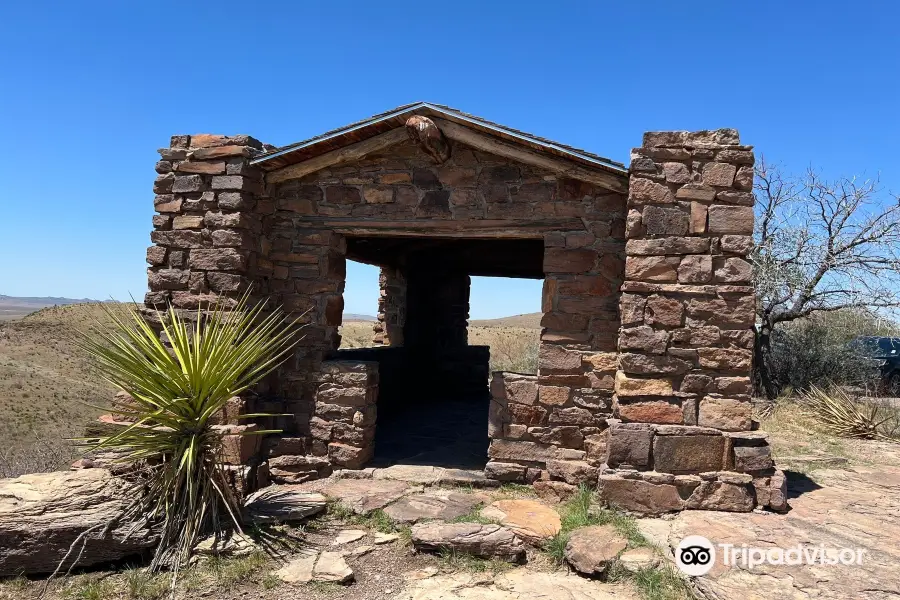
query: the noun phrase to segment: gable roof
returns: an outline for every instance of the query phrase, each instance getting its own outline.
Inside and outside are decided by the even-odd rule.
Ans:
[[[417,115],[442,118],[512,143],[524,146],[536,151],[556,156],[588,167],[626,177],[627,171],[623,164],[589,152],[501,125],[473,115],[442,105],[425,102],[417,102],[396,108],[361,121],[333,130],[303,141],[281,147],[256,157],[251,162],[267,171],[272,171],[286,166],[303,162],[325,153],[336,150],[403,126],[410,116]]]

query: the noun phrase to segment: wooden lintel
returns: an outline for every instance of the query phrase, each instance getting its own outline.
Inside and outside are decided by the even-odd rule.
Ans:
[[[330,229],[345,235],[364,237],[379,237],[383,236],[400,237],[488,238],[495,239],[542,239],[545,233],[555,231],[571,231],[583,229],[583,225],[578,218],[560,218],[512,222],[505,220],[482,220],[458,221],[437,219],[401,221],[382,221],[365,219],[330,217],[305,217],[301,222],[301,226]]]
[[[300,178],[325,168],[348,162],[356,161],[371,153],[376,152],[407,140],[408,135],[405,127],[399,127],[354,144],[328,152],[297,164],[289,165],[268,173],[266,179],[269,184],[282,182],[287,180]]]
[[[524,148],[475,131],[457,123],[436,117],[432,119],[446,137],[475,148],[479,150],[545,169],[570,178],[591,183],[615,192],[627,193],[627,176],[594,170]]]

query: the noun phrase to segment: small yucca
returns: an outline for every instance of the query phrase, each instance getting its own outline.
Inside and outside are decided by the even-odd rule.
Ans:
[[[826,429],[838,436],[865,439],[885,438],[889,439],[893,436],[886,431],[884,426],[897,417],[894,411],[873,402],[862,402],[837,385],[833,385],[827,390],[811,384],[809,391],[803,393],[802,398],[807,412],[824,425]]]
[[[221,437],[212,427],[212,419],[230,398],[249,389],[284,361],[298,340],[296,321],[289,321],[279,309],[264,315],[262,302],[249,309],[246,293],[233,308],[227,309],[223,298],[206,310],[197,310],[195,321],[187,319],[170,306],[163,314],[157,313],[170,348],[163,344],[149,323],[132,305],[123,311],[105,307],[113,326],[99,327],[79,340],[102,376],[135,399],[132,407],[112,410],[134,423],[123,425],[120,431],[90,443],[90,450],[114,450],[126,461],[140,465],[147,494],[135,500],[127,517],[138,522],[153,522],[160,530],[160,542],[149,568],[153,572],[164,566],[172,568],[175,578],[201,537],[208,534],[220,535],[225,528],[241,529],[241,509],[222,466]],[[253,431],[257,435],[270,432]],[[243,417],[266,416],[250,414]]]

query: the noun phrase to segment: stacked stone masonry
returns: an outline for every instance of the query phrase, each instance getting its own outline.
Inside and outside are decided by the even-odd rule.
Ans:
[[[784,477],[773,464],[765,434],[754,430],[749,396],[755,296],[748,259],[753,229],[753,153],[732,129],[712,131],[647,133],[621,178],[621,190],[451,140],[441,157],[425,151],[413,140],[403,140],[360,157],[273,181],[257,158],[272,149],[247,136],[175,136],[157,166],[153,245],[148,250],[149,307],[193,309],[222,295],[233,299],[246,290],[303,319],[305,335],[290,362],[243,401],[243,409],[285,415],[242,426],[276,428],[284,432],[255,446],[229,441],[230,460],[280,482],[298,482],[364,466],[373,456],[379,388],[378,362],[340,359],[338,328],[342,322],[345,263],[361,236],[427,237],[421,224],[436,225],[434,237],[466,238],[466,230],[483,231],[496,222],[499,237],[515,232],[544,245],[538,273],[544,277],[538,374],[493,373],[486,435],[490,438],[486,474],[496,479],[564,487],[588,482],[610,503],[647,514],[694,508],[750,510],[756,506],[784,509]],[[469,276],[457,266],[431,273],[427,265],[407,257],[382,265],[375,345],[408,347],[412,356],[458,357],[467,346]],[[425,305],[435,313],[426,328],[418,314]]]

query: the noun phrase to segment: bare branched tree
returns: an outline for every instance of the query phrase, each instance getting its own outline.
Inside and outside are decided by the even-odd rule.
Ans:
[[[877,180],[846,178],[829,181],[813,170],[798,178],[785,176],[779,168],[760,160],[756,167],[757,216],[753,258],[759,304],[755,352],[760,386],[769,398],[774,398],[779,391],[770,376],[771,336],[775,326],[820,312],[850,309],[880,309],[900,307],[900,198],[881,193]]]

